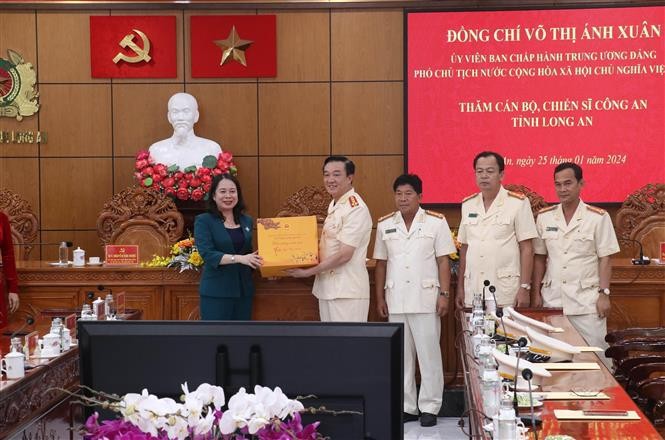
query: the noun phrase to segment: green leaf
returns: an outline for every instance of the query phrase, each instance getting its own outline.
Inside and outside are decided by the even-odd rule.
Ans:
[[[179,170],[179,166],[177,164],[173,164],[175,165],[172,165],[167,168],[167,172],[171,174],[177,172]]]
[[[217,164],[217,159],[212,155],[208,155],[203,158],[202,165],[203,167],[211,169],[215,168]]]
[[[150,187],[153,183],[153,179],[150,177],[148,177],[143,180],[143,185],[146,187]]]
[[[195,165],[191,165],[193,166],[186,167],[183,171],[186,173],[192,172],[196,172],[197,168]]]
[[[230,174],[234,176],[238,175],[237,174],[237,167],[233,166],[229,168]]]

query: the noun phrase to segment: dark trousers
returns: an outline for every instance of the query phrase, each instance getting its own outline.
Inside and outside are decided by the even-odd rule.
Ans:
[[[244,296],[231,298],[227,298],[200,296],[200,320],[251,320],[252,308],[252,296]]]

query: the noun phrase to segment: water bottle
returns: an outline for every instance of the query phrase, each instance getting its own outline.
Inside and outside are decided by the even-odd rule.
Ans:
[[[99,320],[101,319],[104,312],[104,307],[105,301],[98,297],[97,299],[92,302],[92,306],[93,320]]]
[[[64,241],[60,243],[59,248],[59,264],[62,265],[68,265],[69,262],[68,257],[68,249],[67,242]]]
[[[478,350],[483,336],[485,336],[483,332],[483,325],[477,325],[473,327],[473,332],[471,337],[471,341],[472,345],[471,347],[473,356],[476,358],[478,357]]]
[[[94,318],[92,309],[89,304],[83,304],[81,312],[81,315],[80,320],[84,320],[85,321],[89,320],[93,320],[96,318]]]
[[[116,307],[114,299],[112,294],[110,293],[106,295],[105,302],[105,319],[108,320],[115,320],[116,318]]]
[[[499,413],[499,406],[501,399],[501,394],[502,386],[501,379],[496,368],[496,363],[493,357],[485,359],[483,375],[481,379],[481,393],[483,404],[483,411],[488,417],[493,418]]]
[[[477,352],[477,356],[480,368],[479,369],[479,375],[482,380],[482,377],[485,365],[485,361],[488,357],[493,359],[492,351],[495,347],[495,343],[485,333],[481,337]]]
[[[515,412],[513,406],[513,402],[509,395],[504,395],[501,400],[498,416],[495,419],[495,439],[502,440],[515,440],[517,437],[517,429]]]

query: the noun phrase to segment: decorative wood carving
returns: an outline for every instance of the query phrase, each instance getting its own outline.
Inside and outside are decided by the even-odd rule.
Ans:
[[[150,259],[153,254],[164,256],[168,255],[170,245],[180,239],[183,231],[183,218],[172,199],[165,195],[139,186],[132,186],[115,195],[110,202],[106,203],[97,221],[97,231],[102,245],[113,244],[138,244],[141,261]]]
[[[659,243],[665,240],[665,182],[646,185],[628,196],[617,213],[615,224],[618,239],[623,248],[628,250],[627,256],[635,255],[639,246],[630,240],[636,240],[642,243],[645,255],[655,257],[659,256]]]
[[[39,224],[30,204],[15,193],[10,190],[4,188],[0,190],[0,211],[3,211],[9,218],[11,227],[13,243],[18,246],[18,250],[15,254],[16,259],[27,259],[34,246],[26,245],[33,242],[37,239]]]
[[[329,205],[332,198],[327,192],[323,186],[316,187],[314,186],[306,186],[289,196],[277,213],[276,217],[305,216],[315,215],[318,223],[323,223],[327,214]]]
[[[530,202],[532,211],[535,218],[539,211],[545,207],[549,206],[542,196],[537,193],[529,188],[523,185],[512,184],[504,185],[504,187],[509,191],[518,192],[523,194],[528,197]]]

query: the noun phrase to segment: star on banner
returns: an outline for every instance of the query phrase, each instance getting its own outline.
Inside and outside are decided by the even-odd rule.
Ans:
[[[229,35],[225,40],[216,40],[213,42],[223,50],[220,66],[226,64],[229,60],[231,56],[235,60],[244,66],[247,67],[245,56],[245,52],[253,42],[252,40],[241,40],[234,25]]]

